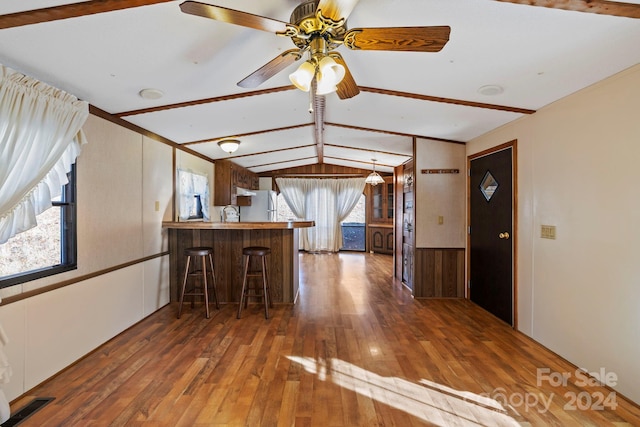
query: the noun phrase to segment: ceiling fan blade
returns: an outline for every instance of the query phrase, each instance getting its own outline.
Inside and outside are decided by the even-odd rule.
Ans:
[[[438,52],[445,46],[449,39],[450,31],[450,26],[431,26],[429,27],[400,27],[378,28],[359,28],[348,30],[344,37],[344,45],[350,49],[359,50],[409,51],[420,52]]]
[[[552,1],[544,0],[496,0],[498,1],[521,4],[532,6],[552,8],[574,11],[608,15],[633,18],[640,18],[640,4],[616,1],[598,0],[556,0]]]
[[[331,20],[335,22],[338,22],[342,20],[346,20],[359,0],[320,0],[317,9],[323,17]]]
[[[284,52],[273,59],[237,83],[238,86],[245,88],[255,88],[287,67],[302,57],[302,50],[296,49],[292,49]]]
[[[360,92],[358,87],[344,60],[340,54],[336,52],[331,52],[329,55],[339,64],[343,66],[345,70],[345,74],[343,79],[337,86],[336,93],[340,99],[348,99],[353,97],[359,94]]]
[[[297,35],[297,27],[288,23],[236,10],[189,0],[180,4],[181,11],[185,13],[212,19],[224,22],[278,34],[288,35],[293,30]]]

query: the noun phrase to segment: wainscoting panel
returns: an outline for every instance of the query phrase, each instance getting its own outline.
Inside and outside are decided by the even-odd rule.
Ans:
[[[465,252],[464,248],[416,248],[414,256],[414,296],[417,298],[464,298],[465,261]]]

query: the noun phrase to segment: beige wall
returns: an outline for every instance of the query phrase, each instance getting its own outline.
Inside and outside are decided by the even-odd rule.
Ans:
[[[424,139],[416,139],[416,155],[414,163],[414,176],[415,248],[463,248],[466,244],[465,226],[466,216],[464,195],[466,182],[466,161],[464,145]],[[460,173],[456,174],[422,174],[421,169],[458,169]],[[443,220],[442,224],[438,223],[440,216]]]
[[[173,149],[91,115],[83,128],[89,142],[83,149],[77,161],[78,221],[78,269],[5,289],[1,292],[4,297],[97,272],[167,251],[166,233],[161,226],[162,219],[170,219],[170,206],[173,193]],[[10,339],[5,349],[14,373],[10,382],[2,387],[9,400],[14,399],[169,302],[168,256],[161,256],[85,280],[63,288],[0,307],[0,322]]]
[[[518,305],[520,330],[575,364],[592,372],[602,368],[618,375],[616,390],[640,403],[640,246],[637,241],[640,236],[640,209],[638,161],[640,155],[640,65],[546,107],[536,113],[474,140],[466,146],[469,155],[514,139],[518,140]],[[557,240],[539,238],[541,224],[557,226]]]
[[[172,148],[145,137],[142,148],[143,155],[142,172],[143,179],[142,184],[142,194],[141,205],[143,232],[143,254],[146,256],[155,254],[160,250],[164,251],[168,250],[167,232],[157,226],[160,222],[172,220],[173,180],[173,169]],[[156,211],[156,203],[158,208]]]

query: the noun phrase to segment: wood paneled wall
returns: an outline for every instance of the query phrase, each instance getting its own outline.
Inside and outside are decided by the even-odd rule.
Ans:
[[[414,261],[414,266],[415,270],[413,283],[414,295],[417,298],[436,298],[440,297],[449,298],[464,298],[465,260],[465,252],[463,248],[415,248]]]
[[[298,291],[298,266],[294,259],[298,254],[298,230],[287,229],[283,230],[180,230],[170,229],[169,234],[171,253],[170,258],[171,266],[170,291],[171,301],[177,301],[179,297],[179,289],[182,284],[186,259],[183,254],[186,247],[207,246],[214,248],[214,267],[216,271],[216,287],[219,300],[222,303],[239,301],[243,275],[242,252],[243,247],[250,246],[265,246],[271,248],[271,254],[267,257],[270,288],[274,303],[290,303],[294,301]],[[251,267],[258,268],[256,263]]]
[[[357,175],[366,176],[370,174],[372,170],[325,164],[312,164],[314,165],[309,165],[271,171],[259,173],[259,177],[276,177],[284,175],[324,175]]]

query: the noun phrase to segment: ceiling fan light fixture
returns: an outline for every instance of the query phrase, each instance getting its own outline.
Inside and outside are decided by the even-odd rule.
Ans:
[[[225,139],[227,140],[222,140],[218,142],[218,146],[224,151],[230,154],[234,152],[239,148],[240,142],[239,140],[231,139]]]
[[[318,95],[325,95],[336,91],[337,90],[337,86],[330,80],[332,79],[318,79],[316,93]]]
[[[330,78],[333,82],[335,86],[340,83],[345,76],[345,69],[342,65],[337,63],[334,59],[329,56],[325,56],[319,61],[318,65],[319,71],[323,79]]]
[[[345,75],[345,69],[342,65],[337,63],[334,59],[328,56],[324,56],[318,63],[317,88],[316,94],[323,95],[337,91],[337,85],[341,82]]]
[[[295,72],[289,75],[290,81],[299,89],[306,92],[310,90],[312,81],[315,75],[315,65],[309,61],[304,61],[298,68]]]

